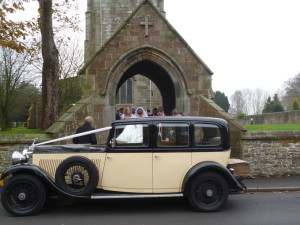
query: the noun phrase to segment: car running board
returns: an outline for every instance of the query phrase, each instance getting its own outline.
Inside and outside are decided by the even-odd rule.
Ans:
[[[183,197],[183,195],[182,193],[166,194],[145,194],[127,193],[97,193],[92,195],[91,194],[91,199],[122,199],[139,198],[155,198],[172,197]]]

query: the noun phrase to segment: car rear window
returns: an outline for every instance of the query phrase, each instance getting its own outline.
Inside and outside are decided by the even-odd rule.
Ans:
[[[221,134],[220,129],[218,126],[211,124],[195,124],[194,129],[194,140],[195,146],[217,146],[221,144]]]

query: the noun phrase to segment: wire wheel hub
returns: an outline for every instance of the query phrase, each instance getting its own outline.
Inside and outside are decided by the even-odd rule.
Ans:
[[[73,173],[72,179],[74,183],[78,183],[82,181],[84,179],[83,174],[79,173],[75,173],[74,175]]]
[[[214,194],[213,190],[209,189],[207,190],[206,191],[206,196],[208,197],[212,197]]]
[[[26,200],[26,196],[27,198],[26,193],[22,192],[18,194],[18,198],[21,202],[22,201]]]

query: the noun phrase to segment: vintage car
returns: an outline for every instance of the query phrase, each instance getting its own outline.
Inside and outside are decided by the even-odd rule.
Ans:
[[[33,215],[39,212],[43,206],[47,197],[54,195],[60,196],[62,195],[74,198],[104,199],[115,198],[142,198],[165,197],[186,197],[195,210],[209,212],[218,210],[225,204],[230,193],[242,193],[246,187],[233,175],[233,171],[227,168],[230,152],[230,140],[228,124],[225,120],[205,117],[166,117],[153,117],[115,121],[108,127],[32,145],[21,152],[15,151],[12,156],[13,165],[4,171],[1,178],[4,182],[1,195],[1,201],[4,207],[9,213],[19,216]],[[101,132],[109,129],[109,132],[106,145],[75,144],[61,145],[48,145],[48,144],[92,133]]]

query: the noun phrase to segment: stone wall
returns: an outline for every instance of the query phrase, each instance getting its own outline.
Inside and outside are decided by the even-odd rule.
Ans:
[[[243,143],[243,159],[249,162],[252,175],[282,175],[286,174],[295,175],[300,175],[300,131],[295,131],[291,132],[248,132],[242,137]]]
[[[156,85],[146,77],[140,75],[136,75],[138,76],[135,76],[134,85],[134,99],[135,105],[133,106],[137,107],[141,106],[145,108],[145,110],[148,109],[152,110],[155,106],[157,108],[163,105],[162,100],[162,98],[158,89]],[[152,94],[151,98],[152,98],[150,103],[150,83],[148,82],[151,82],[151,90]]]
[[[33,139],[37,139],[37,142],[41,142],[46,141],[52,139],[52,137],[46,134],[18,134],[14,135],[10,134],[1,134],[0,137],[0,173],[4,171],[7,167],[11,166],[11,157],[14,150],[18,150],[20,151],[22,150],[24,146],[29,146],[33,143]]]
[[[260,176],[279,175],[287,174],[292,175],[300,175],[300,131],[296,132],[248,132],[242,137],[243,147],[243,159],[249,162],[251,173],[254,176],[262,175]],[[11,156],[14,149],[21,150],[25,145],[29,145],[32,143],[32,139],[38,138],[38,142],[46,141],[52,138],[51,136],[44,134],[37,135],[0,135],[0,173],[6,168],[11,165]]]
[[[240,119],[239,120],[240,123],[244,125],[257,124],[285,124],[300,123],[300,110],[296,110],[298,111],[283,112],[271,113],[266,113],[258,115],[254,115],[244,116]],[[252,117],[253,121],[252,123],[251,119]]]

